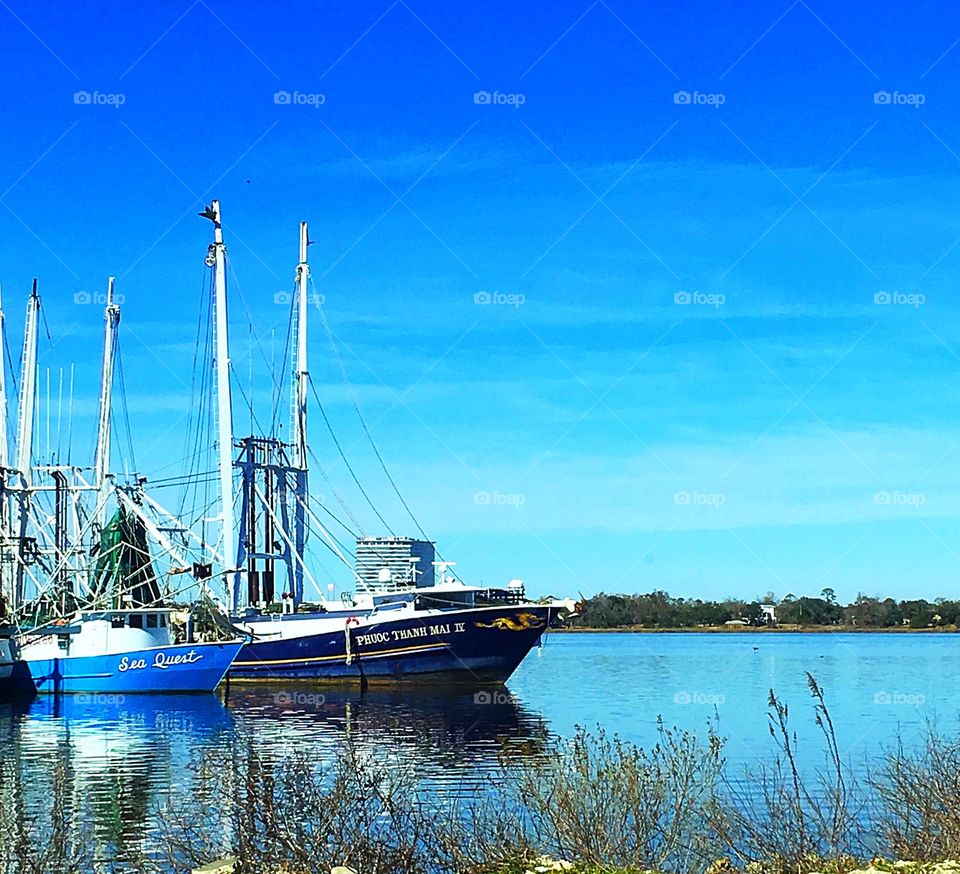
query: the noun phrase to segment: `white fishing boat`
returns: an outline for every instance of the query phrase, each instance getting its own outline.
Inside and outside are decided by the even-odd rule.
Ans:
[[[139,483],[118,486],[109,474],[112,390],[120,310],[114,302],[112,277],[108,284],[99,427],[92,476],[88,478],[79,467],[50,458],[44,465],[35,462],[34,429],[37,392],[37,335],[41,303],[35,279],[27,307],[18,411],[16,467],[7,468],[5,440],[0,446],[0,588],[4,616],[0,616],[0,694],[211,692],[220,682],[242,646],[241,638],[201,641],[173,620],[184,608],[170,605],[172,594],[154,569],[146,526],[127,506],[139,500]],[[0,409],[0,435],[6,435],[6,379],[0,364],[0,382],[4,396]],[[111,503],[118,505],[108,521],[106,512]]]
[[[572,602],[535,603],[526,598],[521,584],[496,588],[466,585],[453,572],[454,562],[440,560],[406,574],[391,572],[371,583],[358,574],[346,551],[320,519],[308,485],[310,449],[307,437],[308,387],[316,395],[308,369],[308,301],[321,299],[310,287],[308,224],[301,222],[296,277],[290,300],[292,366],[290,442],[282,440],[274,433],[234,438],[227,310],[226,253],[218,200],[200,214],[212,222],[215,235],[205,258],[211,274],[208,308],[214,373],[202,379],[216,390],[207,417],[216,420],[216,460],[222,537],[195,562],[209,564],[211,577],[221,581],[223,598],[236,628],[251,635],[229,673],[235,680],[353,680],[362,684],[378,681],[483,684],[504,683],[552,624],[574,608]],[[311,537],[347,568],[354,579],[354,591],[328,602],[313,572],[307,546]],[[157,527],[179,523],[153,500],[147,509],[158,514]],[[308,602],[304,596],[305,581],[317,595]]]

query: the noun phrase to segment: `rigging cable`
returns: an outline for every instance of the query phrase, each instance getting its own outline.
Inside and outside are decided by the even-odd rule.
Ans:
[[[129,413],[125,383],[123,361],[121,353],[120,337],[118,335],[116,339],[116,355],[115,360],[118,372],[122,411],[130,463],[130,468],[131,472],[136,471],[136,466],[131,425],[130,424]]]
[[[307,498],[314,503],[345,531],[349,534],[354,541],[358,539],[358,533],[350,528],[325,505],[321,500],[317,500],[312,493]]]
[[[280,373],[287,372],[288,360],[291,351],[293,331],[293,307],[291,306],[287,322],[287,331],[284,343],[284,352],[281,364]],[[271,414],[271,435],[277,436],[278,425],[281,405],[284,399],[279,383],[276,390],[274,397],[274,407]]]
[[[10,380],[13,386],[13,397],[17,404],[11,404],[8,397],[8,408],[19,405],[19,388],[17,378],[17,369],[15,369],[11,354],[6,330],[3,334],[3,340],[4,350],[9,368]],[[7,435],[8,447],[14,447],[16,430],[15,430],[13,417],[7,416]]]
[[[352,512],[337,490],[336,490],[313,449],[308,445],[307,449],[310,456],[317,463],[317,469],[320,473],[328,487],[337,500],[341,507],[359,531],[363,534],[363,526]],[[356,539],[357,533],[348,528],[341,522],[339,523]],[[332,516],[334,515],[324,507],[325,510]]]
[[[332,439],[342,459],[354,482],[379,520],[392,535],[396,536],[393,530],[380,513],[360,483],[352,467],[347,459],[337,438],[321,402],[313,380],[308,373],[308,380],[316,402]]]
[[[319,307],[324,328],[330,346],[338,365],[344,382],[350,394],[353,407],[374,453],[377,458],[386,477],[403,507],[421,535],[425,540],[430,541],[429,537],[411,510],[401,493],[389,471],[373,439],[361,411],[352,385],[348,377],[345,366],[339,352],[334,336],[322,307]],[[443,557],[438,550],[434,550],[439,561],[444,561]],[[452,575],[462,582],[456,571],[451,571]]]
[[[360,409],[353,387],[349,379],[324,311],[319,307],[324,328],[328,341],[338,365],[344,382],[350,394],[352,405],[369,443],[386,477],[403,507],[425,540],[429,540],[429,538],[403,497],[388,469],[375,443]]]
[[[198,402],[197,379],[198,369],[203,379],[206,368],[198,368],[198,362],[201,346],[201,338],[203,333],[206,296],[204,290],[207,275],[205,270],[201,280],[200,305],[198,309],[198,314],[194,348],[194,354],[191,373],[190,398],[187,411],[187,428],[185,429],[183,447],[184,459],[187,463],[187,476],[191,473],[197,455],[207,450],[199,446],[200,415],[197,409]],[[180,501],[178,516],[182,513],[187,497],[187,489],[185,488]],[[194,415],[197,411],[197,427],[193,428]],[[203,350],[207,350],[206,343]]]
[[[273,362],[268,359],[258,334],[254,327],[254,320],[242,290],[242,287],[229,259],[226,264],[230,272],[231,286],[236,292],[237,298],[240,302],[247,320],[248,329],[255,342],[269,374],[277,404],[271,414],[271,436],[276,436],[274,427],[279,409],[280,399],[283,395],[282,386],[276,377],[276,369]],[[285,347],[289,346],[292,327],[292,314],[288,323],[287,341]],[[286,366],[286,354],[284,360],[284,370]]]
[[[261,431],[263,430],[254,410],[253,399],[247,395],[236,371],[231,361],[230,368],[235,377],[234,383],[248,409],[253,424],[255,424],[257,429]]]

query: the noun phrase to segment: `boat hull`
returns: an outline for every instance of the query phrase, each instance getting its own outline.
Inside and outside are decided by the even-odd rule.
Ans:
[[[551,615],[548,607],[522,605],[518,607],[467,609],[420,616],[392,617],[379,621],[369,619],[343,630],[305,634],[273,640],[256,640],[245,645],[229,673],[231,680],[309,680],[354,681],[362,683],[426,683],[438,685],[491,685],[505,683],[547,629]]]
[[[12,636],[6,635],[0,635],[0,698],[6,698],[17,695],[30,690],[29,671],[17,656],[16,642]]]
[[[242,647],[242,642],[173,645],[106,655],[76,656],[48,659],[24,659],[13,662],[11,678],[7,682],[7,692],[15,694],[62,694],[85,693],[120,694],[212,692],[220,683]]]

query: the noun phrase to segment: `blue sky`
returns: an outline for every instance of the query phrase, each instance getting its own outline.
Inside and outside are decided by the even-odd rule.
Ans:
[[[748,2],[733,14],[715,4],[535,3],[444,4],[431,2],[287,4],[282,10],[201,0],[125,6],[0,2],[3,134],[0,192],[0,272],[14,358],[30,279],[39,275],[50,337],[40,345],[56,391],[60,368],[77,364],[73,459],[91,457],[102,311],[76,294],[101,292],[112,272],[123,295],[122,358],[138,468],[151,477],[180,469],[208,227],[195,213],[213,196],[222,201],[230,259],[234,365],[263,411],[268,401],[265,359],[281,358],[287,314],[273,299],[292,284],[299,220],[311,221],[313,279],[357,397],[395,480],[419,519],[467,579],[492,583],[522,576],[535,594],[666,589],[677,595],[711,597],[820,592],[960,596],[960,325],[955,279],[960,263],[960,117],[956,109],[960,16],[932,3],[911,7]],[[311,312],[311,372],[342,442],[371,497],[397,532],[414,530],[363,438],[317,311]],[[372,534],[381,527],[355,490],[314,412],[313,445],[334,485]],[[325,483],[314,476],[314,491],[339,513]],[[327,560],[317,576],[345,581]],[[127,464],[117,440],[114,466]]]

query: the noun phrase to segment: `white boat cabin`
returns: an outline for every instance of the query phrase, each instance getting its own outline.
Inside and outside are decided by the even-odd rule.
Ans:
[[[62,625],[49,625],[25,635],[22,646],[22,658],[29,660],[104,655],[108,655],[171,645],[175,642],[172,626],[172,615],[176,610],[169,608],[137,608],[139,609],[82,611]]]

